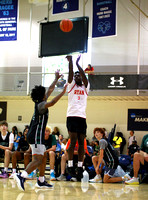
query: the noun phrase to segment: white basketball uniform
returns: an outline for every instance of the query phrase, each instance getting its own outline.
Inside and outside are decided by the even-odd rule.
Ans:
[[[86,112],[87,98],[90,86],[89,81],[86,89],[84,85],[84,84],[81,86],[76,85],[75,80],[74,80],[69,84],[68,85],[68,104],[67,117],[77,117],[86,118]]]

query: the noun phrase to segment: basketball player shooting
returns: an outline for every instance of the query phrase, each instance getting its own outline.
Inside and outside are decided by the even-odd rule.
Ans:
[[[78,70],[74,74],[73,69],[73,65],[72,56],[68,56],[66,57],[69,63],[69,67],[68,82],[69,83],[68,88],[68,100],[67,121],[67,127],[69,136],[71,140],[71,143],[68,150],[68,171],[71,176],[77,178],[77,181],[81,181],[81,179],[83,176],[83,169],[84,149],[84,139],[86,136],[86,131],[87,127],[86,120],[86,112],[87,98],[90,86],[90,85],[83,70],[80,66],[79,64],[80,56],[77,57],[76,63]],[[73,159],[74,149],[76,142],[77,138],[78,140],[79,147],[78,152],[78,161],[77,172],[75,175],[75,169],[73,165]]]

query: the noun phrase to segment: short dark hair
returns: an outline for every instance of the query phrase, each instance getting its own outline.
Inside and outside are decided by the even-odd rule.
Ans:
[[[5,120],[0,122],[0,126],[5,125],[7,128],[8,126],[8,124]]]
[[[32,89],[31,96],[32,100],[37,103],[42,102],[45,95],[45,87],[44,87],[40,85],[38,87],[37,85]]]
[[[79,73],[81,72],[77,71],[73,74],[76,75],[77,73],[81,74]]]

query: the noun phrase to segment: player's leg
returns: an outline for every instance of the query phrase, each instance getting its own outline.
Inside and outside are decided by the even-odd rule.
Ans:
[[[81,179],[83,176],[83,168],[84,154],[85,154],[84,149],[84,141],[85,135],[83,134],[78,134],[78,142],[79,146],[78,151],[78,163],[77,167],[78,165],[77,172],[77,180],[80,181],[81,181]]]
[[[29,145],[31,146],[32,152],[32,160],[27,166],[25,170],[24,169],[21,175],[17,174],[14,175],[14,178],[16,181],[19,189],[24,191],[25,190],[24,185],[24,183],[29,174],[41,165],[42,163],[43,158],[45,150],[45,145],[43,145],[37,144],[37,146],[33,144]]]
[[[42,162],[38,168],[39,170],[39,179],[38,177],[37,182],[35,186],[39,188],[53,188],[53,186],[47,183],[45,179],[45,172],[47,157],[47,153],[45,152],[43,157]]]
[[[73,177],[75,177],[75,169],[73,163],[74,150],[77,138],[77,133],[73,132],[69,132],[70,142],[70,143],[67,153],[68,151],[68,170],[69,174]]]

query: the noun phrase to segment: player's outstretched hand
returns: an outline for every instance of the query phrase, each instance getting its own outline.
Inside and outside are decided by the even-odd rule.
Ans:
[[[78,63],[81,57],[81,55],[79,55],[76,61],[76,65],[78,65]]]
[[[68,62],[72,61],[72,56],[68,55],[66,57],[68,61]]]
[[[60,70],[57,70],[55,73],[56,80],[57,79],[59,79],[62,75],[61,73],[60,75]]]

